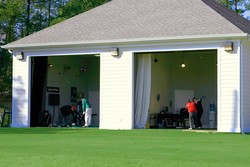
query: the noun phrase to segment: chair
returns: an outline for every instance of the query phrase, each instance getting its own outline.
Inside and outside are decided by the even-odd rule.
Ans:
[[[11,120],[12,114],[11,110],[7,111],[8,110],[4,110],[4,111],[1,122],[1,127],[10,127],[11,124]]]
[[[157,126],[157,121],[158,123],[157,118],[157,114],[155,113],[151,113],[149,116],[149,120],[150,118],[149,123],[149,127],[152,128],[156,128]]]
[[[91,117],[91,126],[96,126],[98,125],[94,125],[95,120],[94,122],[95,117],[97,117],[97,114],[92,114]]]
[[[180,115],[181,121],[183,125],[185,128],[189,126],[189,116],[188,112],[186,108],[181,108],[180,111]]]

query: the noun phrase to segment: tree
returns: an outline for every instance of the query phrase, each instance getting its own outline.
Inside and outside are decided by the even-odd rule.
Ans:
[[[25,12],[25,2],[22,0],[4,0],[0,1],[0,33],[5,34],[6,34],[5,44],[13,41],[19,38],[21,33],[22,33],[22,28],[24,24],[25,18],[24,14]]]
[[[250,10],[250,0],[217,0],[219,3],[234,11],[239,14],[242,15],[247,11]]]
[[[11,96],[12,84],[12,67],[11,63],[12,61],[10,53],[6,52],[8,51],[0,48],[0,86],[0,95],[2,96],[3,94],[9,96]]]
[[[11,42],[19,38],[20,35],[22,31],[22,26],[25,20],[24,18],[25,4],[23,0],[0,0],[0,36],[4,36],[4,41],[1,41],[1,45]],[[0,86],[1,84],[0,90],[0,94],[6,94],[11,95],[12,85],[11,86],[12,80],[12,59],[11,55],[7,50],[1,49],[0,50]]]
[[[58,17],[58,12],[59,8],[60,8],[68,2],[68,0],[27,0],[27,12],[26,31],[26,35],[31,34],[35,32],[39,31],[50,26],[51,24],[51,20],[52,20]]]
[[[52,24],[55,24],[65,20],[79,14],[87,11],[93,8],[103,4],[112,0],[69,0],[65,5],[60,8],[58,13],[58,17],[52,21]]]
[[[0,0],[0,37],[5,36],[5,39],[4,43],[0,43],[0,45],[6,44],[50,26],[53,24],[60,22],[76,15],[83,12],[109,1],[111,0]],[[7,92],[11,92],[12,88],[12,77],[12,57],[10,53],[6,50],[0,48],[0,94]]]

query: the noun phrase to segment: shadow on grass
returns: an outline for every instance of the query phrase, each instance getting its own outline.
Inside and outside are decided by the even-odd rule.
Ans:
[[[61,128],[53,127],[42,127],[22,128],[11,128],[9,127],[5,128],[1,127],[0,130],[0,135],[3,134],[42,134],[67,134],[78,133],[86,131],[98,132],[105,131],[114,131],[112,130],[102,130],[97,127],[84,128],[80,127],[65,127]],[[145,132],[150,134],[153,132],[162,131],[171,132],[175,132],[180,131],[194,133],[194,132],[203,133],[208,133],[227,134],[237,134],[250,135],[250,133],[227,133],[217,132],[217,130],[205,129],[197,129],[193,130],[183,129],[142,129],[144,130],[139,130],[140,131],[144,133],[146,133]],[[118,130],[115,132],[127,131],[131,131],[131,133],[136,132],[138,132],[138,128],[133,130]]]
[[[77,127],[71,128],[46,128],[38,127],[36,128],[0,128],[0,134],[59,134],[57,133],[64,134],[71,133],[89,130],[88,128],[75,128]]]

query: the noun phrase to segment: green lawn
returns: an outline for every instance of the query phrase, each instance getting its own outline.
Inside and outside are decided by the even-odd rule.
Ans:
[[[158,167],[160,166],[169,167],[243,167],[250,166],[250,160],[249,156],[250,150],[250,135],[215,133],[202,133],[177,130],[155,129],[133,130],[101,130],[93,128],[29,128],[25,129],[7,128],[0,128],[0,166],[5,167],[98,167],[118,167],[122,166],[127,167]]]

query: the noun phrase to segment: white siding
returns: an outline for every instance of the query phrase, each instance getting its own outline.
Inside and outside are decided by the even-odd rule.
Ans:
[[[250,132],[250,42],[246,43],[243,43],[243,47],[242,54],[243,52],[242,59],[242,93],[242,113],[243,129],[241,129],[245,132]]]
[[[28,75],[29,69],[28,70],[29,62],[29,61],[26,56],[25,56],[24,60],[18,60],[14,55],[13,58],[13,86],[12,105],[12,127],[29,127],[30,125],[29,112],[28,88],[29,89]]]
[[[112,57],[110,52],[106,52],[101,54],[101,60],[100,62],[101,70],[100,80],[101,78],[100,87],[100,129],[133,129],[133,54],[130,52],[124,52],[120,51],[120,57]]]
[[[234,50],[235,51],[229,52],[224,51],[224,47],[222,45],[221,47],[218,51],[218,111],[218,131],[221,132],[240,132],[240,49],[238,43],[234,42]]]

